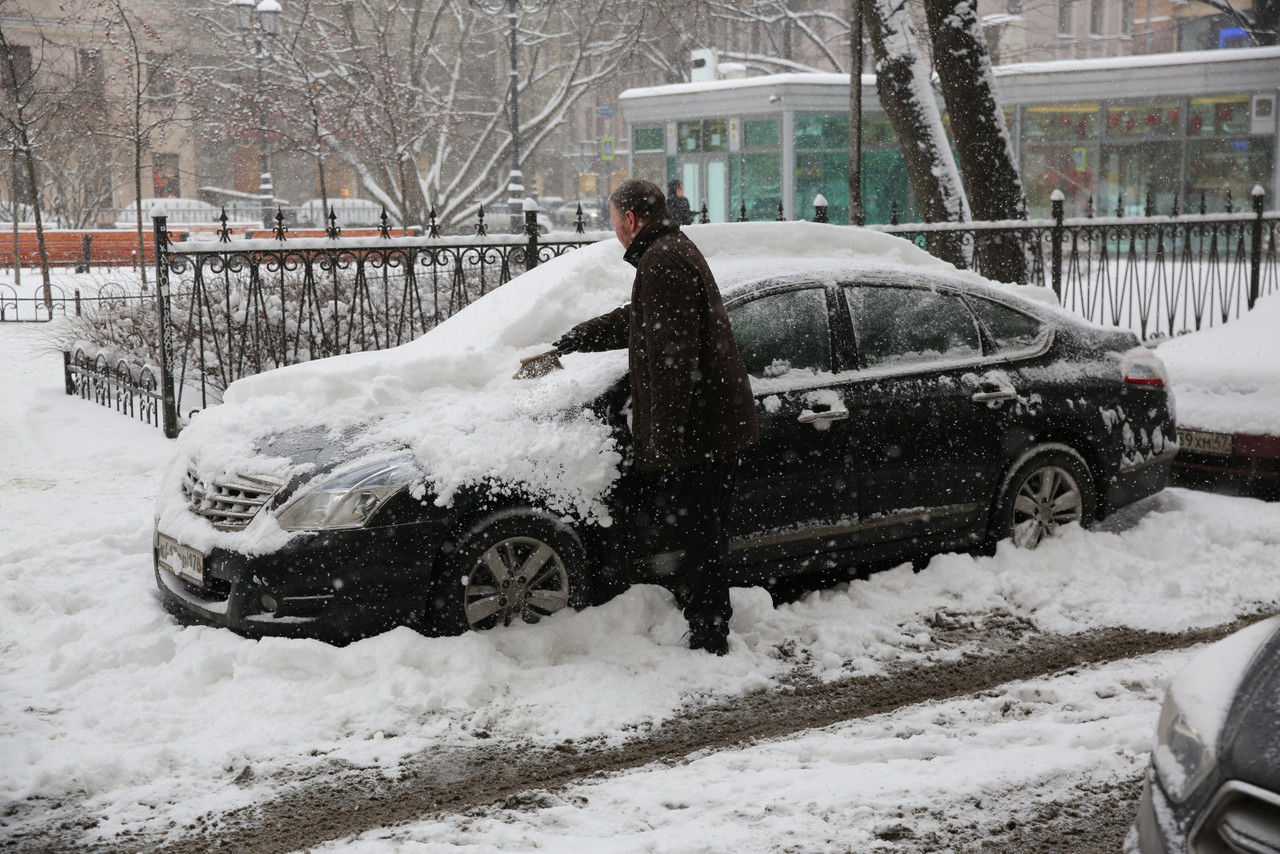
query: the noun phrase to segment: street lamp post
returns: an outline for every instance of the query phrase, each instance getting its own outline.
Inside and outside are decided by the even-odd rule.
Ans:
[[[522,233],[524,225],[523,203],[525,189],[520,157],[517,50],[518,46],[518,19],[521,11],[531,13],[547,6],[555,0],[500,0],[496,3],[491,0],[471,0],[474,6],[486,14],[503,14],[509,22],[510,41],[509,50],[510,74],[509,94],[512,146],[512,164],[508,181],[508,202],[510,218],[510,232]]]
[[[237,28],[247,37],[252,37],[256,72],[256,91],[260,110],[263,94],[263,62],[274,39],[280,31],[281,6],[278,0],[262,0],[255,5],[254,0],[233,0]],[[264,116],[259,115],[260,182],[259,191],[263,227],[269,229],[273,226],[272,204],[275,196],[271,173]]]

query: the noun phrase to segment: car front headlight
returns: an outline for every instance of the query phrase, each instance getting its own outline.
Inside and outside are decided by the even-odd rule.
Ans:
[[[1163,789],[1172,800],[1179,803],[1187,799],[1214,769],[1217,762],[1218,743],[1237,693],[1254,660],[1280,626],[1280,618],[1274,617],[1254,624],[1200,650],[1171,682],[1160,715],[1152,760]]]
[[[1180,803],[1199,786],[1214,766],[1216,761],[1213,740],[1217,733],[1201,733],[1178,704],[1174,693],[1170,691],[1163,705],[1157,729],[1157,739],[1153,760],[1164,789],[1173,801]]]
[[[337,472],[306,487],[278,514],[277,521],[281,528],[294,531],[348,529],[363,527],[387,500],[420,477],[419,472],[409,459],[399,458],[368,463]]]

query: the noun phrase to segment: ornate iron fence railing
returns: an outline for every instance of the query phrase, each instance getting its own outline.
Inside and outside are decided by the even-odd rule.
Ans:
[[[1176,208],[1169,216],[1064,218],[1062,199],[1054,199],[1051,219],[1023,221],[878,225],[871,228],[904,237],[931,251],[950,240],[949,250],[958,250],[965,266],[981,273],[988,250],[998,241],[1014,241],[1022,246],[1027,260],[1027,283],[1051,287],[1065,308],[1099,324],[1131,329],[1144,338],[1178,334],[1231,320],[1252,307],[1261,296],[1280,291],[1280,265],[1276,246],[1280,233],[1280,211],[1265,212],[1261,187],[1254,192],[1252,212],[1180,215]]]
[[[540,235],[536,212],[529,211],[524,234],[488,234],[481,211],[473,236],[441,236],[433,220],[421,236],[395,237],[385,219],[376,236],[344,237],[332,219],[324,237],[290,237],[281,215],[271,238],[233,239],[224,221],[216,240],[172,242],[163,216],[153,220],[157,262],[154,294],[128,295],[110,286],[91,298],[60,296],[52,312],[100,327],[116,324],[117,335],[134,343],[124,350],[137,360],[157,367],[160,422],[169,436],[177,435],[180,416],[219,402],[223,389],[242,376],[321,357],[396,346],[417,337],[468,304],[537,264],[608,236],[611,232],[586,233],[580,216],[573,233]],[[1027,261],[1027,283],[1052,288],[1065,308],[1101,324],[1132,329],[1144,338],[1174,334],[1235,319],[1264,295],[1280,291],[1280,212],[1265,212],[1260,190],[1249,213],[1065,219],[1061,199],[1054,200],[1051,219],[1009,222],[895,224],[870,227],[904,237],[929,250],[958,248],[961,265],[980,273],[995,241],[1022,245]],[[826,222],[825,205],[815,205],[815,221]],[[0,314],[14,300],[0,292]],[[86,303],[108,310],[81,313]]]
[[[218,401],[228,384],[245,375],[323,357],[397,346],[412,340],[514,276],[573,249],[606,237],[611,233],[586,233],[580,221],[574,233],[541,236],[535,210],[527,213],[525,234],[489,234],[481,216],[474,236],[440,236],[433,221],[423,236],[395,237],[385,220],[377,237],[346,238],[332,221],[323,238],[291,239],[280,215],[271,238],[235,240],[224,227],[216,241],[171,243],[163,216],[155,219],[162,391],[172,390],[173,402],[163,402],[165,432],[176,435],[179,413],[189,413]]]
[[[161,395],[155,373],[148,367],[119,360],[113,365],[102,355],[91,358],[78,348],[74,353],[63,351],[65,394],[81,397],[156,426],[161,426]]]

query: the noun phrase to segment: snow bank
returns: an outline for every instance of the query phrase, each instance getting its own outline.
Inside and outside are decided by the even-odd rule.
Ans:
[[[1034,827],[1082,800],[1081,790],[1094,794],[1131,785],[1143,772],[1159,709],[1160,686],[1190,653],[1177,651],[1009,684],[977,695],[924,704],[742,748],[697,753],[680,763],[661,763],[521,799],[521,806],[501,806],[373,831],[316,849],[357,854],[550,850],[561,852],[735,851],[935,851],[1018,850],[1001,832],[1019,825]]]
[[[1179,426],[1222,432],[1280,435],[1280,340],[1275,332],[1280,328],[1280,295],[1271,295],[1258,301],[1253,310],[1226,324],[1175,338],[1159,345],[1158,354],[1169,369],[1177,402]]]

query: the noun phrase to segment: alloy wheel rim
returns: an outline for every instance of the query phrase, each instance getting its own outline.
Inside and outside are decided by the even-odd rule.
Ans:
[[[534,537],[511,537],[493,544],[477,560],[465,581],[464,604],[467,622],[472,631],[510,625],[514,622],[535,623],[566,606],[569,600],[569,577],[562,558],[550,545]]]
[[[1083,516],[1083,501],[1078,484],[1070,472],[1060,466],[1044,466],[1034,471],[1024,480],[1015,497],[1012,524],[1012,539],[1018,547],[1033,549],[1046,537],[1054,535],[1061,526],[1081,521]]]

